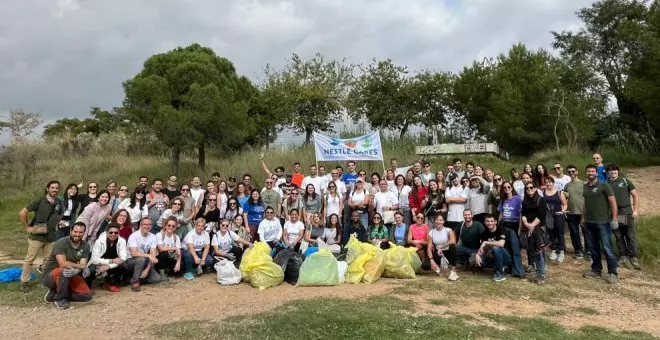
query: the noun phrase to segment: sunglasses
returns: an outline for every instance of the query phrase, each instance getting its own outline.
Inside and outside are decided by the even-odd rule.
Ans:
[[[172,205],[181,205],[181,203],[175,202],[176,203],[172,203]]]
[[[190,190],[186,188],[183,188],[179,191],[184,192],[186,192]]]
[[[494,178],[495,181],[502,181],[502,178]]]
[[[575,170],[570,170],[567,172],[573,174],[576,173],[578,172]]]
[[[535,188],[532,186],[528,186],[530,187],[525,187],[526,190],[532,190]]]
[[[209,199],[209,201],[217,201],[217,199]]]
[[[425,217],[423,216],[418,216],[415,218],[419,219],[423,219]]]
[[[328,186],[328,188],[336,188],[336,186]]]
[[[94,189],[98,187],[96,186],[90,186],[87,188],[92,189]]]
[[[221,224],[221,227],[227,227],[230,225],[228,224]]]
[[[378,217],[374,217],[373,220],[379,220],[382,218]]]
[[[119,232],[108,232],[108,235],[114,235],[119,234]]]
[[[265,214],[270,215],[274,213],[271,211],[269,212],[265,212]]]
[[[138,196],[143,196],[146,194],[139,192],[135,194],[137,195],[136,196],[140,195]]]
[[[272,184],[275,182],[271,181],[267,181],[266,184]]]

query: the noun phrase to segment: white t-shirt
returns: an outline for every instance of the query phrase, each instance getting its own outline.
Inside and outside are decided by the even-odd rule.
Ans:
[[[197,204],[201,201],[200,198],[204,196],[205,190],[201,187],[195,189],[191,187],[190,190],[190,194],[194,200],[195,204]]]
[[[272,220],[264,219],[260,223],[258,228],[258,232],[261,242],[271,242],[281,240],[282,232],[282,228],[280,224],[279,220],[275,219]]]
[[[395,172],[395,176],[401,175],[405,177],[407,173],[407,172],[411,167],[409,166],[405,166],[407,167],[400,167],[396,168],[394,172]]]
[[[440,247],[444,245],[449,242],[449,236],[451,231],[452,230],[446,227],[445,226],[442,230],[438,230],[434,228],[429,232],[429,236],[431,236],[433,244],[437,247]]]
[[[157,245],[169,247],[181,248],[181,241],[179,237],[175,234],[173,234],[169,237],[162,233],[157,234]]]
[[[150,250],[156,248],[157,244],[157,240],[155,235],[149,232],[146,237],[142,236],[141,232],[138,230],[130,235],[127,244],[128,250],[128,254],[127,258],[131,258],[133,257],[130,250],[132,248],[136,248],[136,250],[145,254],[149,254]]]
[[[156,221],[158,226],[162,227],[163,220],[164,220],[172,216],[176,217],[178,219],[176,220],[181,220],[184,218],[183,213],[181,211],[174,215],[171,209],[166,209],[161,216],[161,218]]]
[[[214,235],[211,244],[213,246],[218,246],[219,251],[224,252],[228,252],[233,247],[233,243],[239,240],[240,238],[236,233],[232,231],[228,231],[224,236],[219,232]]]
[[[360,203],[366,202],[368,190],[365,187],[365,189],[357,191],[353,191],[350,197],[351,202],[355,204]]]
[[[284,225],[284,229],[286,230],[288,238],[288,246],[294,246],[297,244],[298,240],[302,238],[304,234],[305,228],[304,224],[298,220],[295,224],[290,221],[286,221]]]
[[[199,235],[194,228],[185,236],[184,241],[182,246],[187,249],[188,244],[193,244],[195,251],[201,251],[206,246],[210,244],[210,237],[208,232],[204,231]]]
[[[409,205],[409,195],[411,191],[412,190],[410,186],[406,185],[405,185],[401,188],[400,192],[397,187],[394,188],[395,192],[398,196],[398,200],[399,206],[401,209],[406,211],[410,210]]]
[[[315,191],[320,196],[323,188],[324,181],[323,177],[316,176],[314,177],[308,176],[304,178],[302,182],[301,189],[304,193],[306,190],[307,185],[310,184],[314,185]]]
[[[398,199],[396,195],[390,191],[384,191],[386,192],[378,191],[374,196],[374,200],[376,208],[375,209],[377,213],[382,214],[384,207],[390,207],[398,204]]]
[[[148,210],[146,202],[141,210],[140,207],[140,203],[136,202],[135,206],[132,208],[130,208],[130,198],[126,198],[118,205],[118,210],[124,209],[128,212],[130,217],[131,223],[135,223],[139,222],[142,217],[148,216]]]
[[[570,177],[566,175],[562,175],[561,177],[553,177],[555,182],[554,185],[557,190],[562,191],[564,190],[565,185],[571,181],[571,179]]]
[[[346,192],[346,187],[345,183],[337,179],[334,183],[336,187],[337,193],[341,195],[342,196],[344,196]],[[328,188],[329,183],[334,182],[332,181],[326,181],[324,184],[323,188],[323,192],[326,193],[328,192],[327,186]]]
[[[332,195],[327,194],[323,197],[326,199],[326,217],[328,217],[333,214],[335,214],[339,215],[339,205],[342,198],[341,195],[337,194],[333,197]]]
[[[466,203],[448,203],[447,221],[454,222],[463,222],[463,212],[466,206]],[[460,198],[467,199],[468,196],[466,191],[463,187],[459,185],[460,186],[453,186],[445,191],[445,197],[447,201],[451,198]]]

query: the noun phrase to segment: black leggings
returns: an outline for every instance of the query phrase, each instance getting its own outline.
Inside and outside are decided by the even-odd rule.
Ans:
[[[447,260],[451,266],[456,266],[457,260],[456,245],[450,245],[448,249],[443,251],[442,252],[444,256]],[[432,251],[433,259],[439,267],[442,257],[437,253],[437,249],[435,245],[431,245],[432,247]],[[430,261],[424,263],[423,270],[431,270]]]
[[[159,262],[154,265],[155,270],[167,269],[170,273],[173,273],[177,261],[176,258],[171,257],[169,252],[167,251],[163,251],[158,253],[157,257],[158,261]]]

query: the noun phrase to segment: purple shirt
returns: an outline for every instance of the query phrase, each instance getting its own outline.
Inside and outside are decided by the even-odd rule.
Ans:
[[[521,206],[522,199],[519,195],[515,195],[510,198],[503,200],[498,208],[498,211],[501,212],[502,220],[509,222],[518,222],[520,218]]]

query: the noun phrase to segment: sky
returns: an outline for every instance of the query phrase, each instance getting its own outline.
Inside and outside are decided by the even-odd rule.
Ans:
[[[522,42],[531,48],[550,48],[552,30],[577,29],[581,26],[574,12],[593,3],[586,0],[236,0],[121,0],[105,1],[83,0],[5,0],[0,8],[0,120],[13,108],[39,113],[47,124],[63,117],[89,117],[89,107],[96,106],[106,109],[121,105],[123,98],[122,82],[133,77],[151,55],[194,43],[205,45],[233,62],[238,72],[258,82],[262,80],[265,64],[282,67],[294,52],[307,58],[317,52],[334,59],[346,58],[350,63],[368,63],[373,59],[391,58],[394,63],[418,70],[457,71],[474,60],[505,53],[514,43]],[[6,132],[0,138],[0,144],[7,143],[8,137]]]

